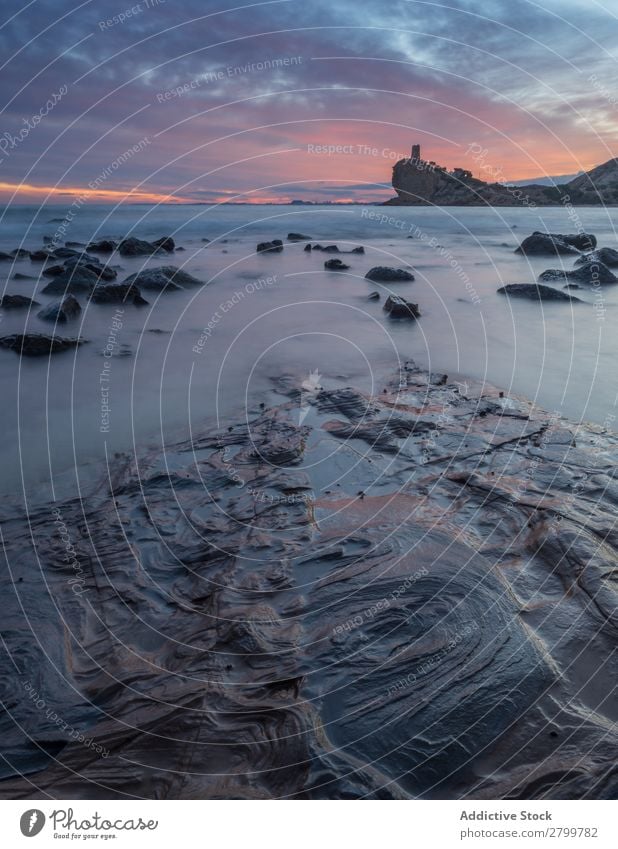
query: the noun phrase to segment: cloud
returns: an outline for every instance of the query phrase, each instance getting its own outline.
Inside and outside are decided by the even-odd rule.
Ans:
[[[412,141],[419,140],[430,157],[450,166],[461,163],[462,152],[472,141],[483,145],[509,178],[577,171],[612,157],[618,114],[601,88],[590,84],[592,72],[611,89],[615,76],[614,17],[611,5],[546,0],[542,3],[477,0],[367,2],[278,0],[256,4],[224,2],[215,9],[199,0],[152,0],[79,3],[67,0],[28,6],[9,0],[3,6],[0,42],[6,65],[0,77],[1,138],[15,137],[23,126],[62,85],[69,93],[2,162],[5,182],[60,187],[84,185],[131,146],[148,136],[150,143],[115,174],[113,188],[124,190],[136,184],[145,192],[223,197],[228,192],[255,197],[288,197],[293,185],[329,197],[388,198],[392,161],[381,150],[407,152]],[[381,153],[317,159],[308,155],[306,146],[318,139],[343,145],[367,145]]]

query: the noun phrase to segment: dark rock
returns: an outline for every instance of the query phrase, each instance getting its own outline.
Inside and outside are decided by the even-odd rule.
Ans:
[[[13,261],[14,257],[10,254],[2,251],[0,251],[0,261]]]
[[[70,320],[75,318],[81,313],[81,307],[74,295],[68,294],[61,300],[48,305],[38,312],[37,315],[41,320],[59,323],[65,323]]]
[[[76,268],[89,270],[101,280],[111,281],[117,278],[117,272],[112,266],[103,265],[97,261],[85,260],[81,257],[73,257],[66,260],[63,267],[68,271]]]
[[[37,250],[39,251],[30,252],[29,256],[32,262],[44,262],[50,258],[50,253],[45,250]]]
[[[53,266],[49,266],[42,270],[42,275],[50,277],[55,277],[65,273],[66,268],[62,265],[55,265]]]
[[[365,250],[363,246],[359,246],[354,248],[350,251],[350,253],[355,254],[364,254]]]
[[[391,317],[400,318],[408,318],[415,319],[420,317],[420,312],[417,304],[412,303],[398,296],[390,295],[385,303],[383,309],[388,312]]]
[[[498,289],[497,293],[508,295],[514,297],[520,297],[534,300],[549,301],[561,301],[580,302],[580,299],[572,296],[560,290],[548,286],[533,284],[509,284]]]
[[[161,252],[166,252],[170,253],[175,251],[175,243],[172,237],[162,237],[152,243],[157,250]]]
[[[23,248],[18,248],[11,252],[13,258],[20,258],[18,259],[27,258],[30,256],[30,252]]]
[[[374,281],[394,282],[405,281],[412,281],[416,278],[411,273],[403,269],[398,269],[378,266],[369,270],[364,278]]]
[[[14,351],[25,356],[45,356],[54,353],[59,353],[78,346],[84,344],[84,340],[80,338],[70,338],[30,333],[25,334],[13,334],[8,336],[0,337],[0,346]]]
[[[576,260],[576,265],[580,265],[589,262],[599,262],[608,267],[618,267],[618,251],[608,247],[604,247],[589,253],[584,254]]]
[[[324,268],[328,270],[341,271],[348,270],[350,267],[338,259],[330,259],[324,263]]]
[[[567,271],[560,269],[550,269],[545,271],[539,276],[539,280],[548,281],[563,281],[579,283],[586,286],[601,285],[609,285],[618,283],[618,278],[603,264],[599,262],[592,262],[588,261],[580,265],[573,270]]]
[[[564,235],[561,237],[566,243],[571,245],[581,251],[590,251],[596,248],[597,244],[596,236],[592,234],[582,233],[571,235]]]
[[[89,293],[99,281],[99,276],[83,266],[77,266],[73,269],[65,270],[60,274],[54,277],[42,290],[43,294]]]
[[[4,309],[22,309],[31,307],[39,304],[40,303],[27,297],[19,295],[12,295],[8,294],[1,297],[0,300],[0,307]]]
[[[279,252],[283,251],[283,242],[280,240],[274,240],[270,242],[263,242],[258,244],[256,249],[258,253],[269,252]]]
[[[102,285],[96,286],[91,296],[92,301],[99,304],[122,303],[132,303],[139,306],[148,304],[148,300],[144,299],[138,286],[132,283],[125,283]]]
[[[71,257],[80,256],[84,256],[83,251],[78,251],[74,249],[65,246],[61,246],[54,249],[51,253],[52,256],[59,259],[66,259]]]
[[[311,237],[298,233],[291,232],[293,233],[288,233],[287,238],[288,241],[296,242],[297,241],[310,241]]]
[[[99,240],[101,241],[90,243],[85,250],[95,253],[113,253],[116,249],[118,245],[115,241],[111,240]]]
[[[371,300],[379,300],[380,298],[380,294],[376,291],[369,293],[368,299]]]
[[[128,277],[123,283],[133,283],[144,289],[163,290],[170,290],[181,289],[187,287],[203,285],[203,282],[174,266],[164,266],[144,270]]]
[[[65,246],[69,248],[74,248],[83,249],[87,246],[84,243],[76,241],[65,241]]]
[[[575,254],[580,250],[592,250],[596,245],[596,237],[591,234],[584,234],[568,235],[545,233],[536,230],[532,235],[526,238],[514,252],[528,255]]]
[[[310,252],[312,249],[311,245],[309,244],[308,244],[304,247],[304,251],[306,252]]]
[[[33,277],[33,276],[21,273],[22,272],[16,272],[15,274],[14,272],[12,279],[17,280],[32,280],[37,279]]]
[[[123,256],[150,256],[158,250],[153,243],[133,237],[129,237],[129,238],[122,240],[118,246],[118,252]]]

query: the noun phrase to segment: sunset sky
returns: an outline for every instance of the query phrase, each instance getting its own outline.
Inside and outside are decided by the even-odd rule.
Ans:
[[[220,0],[3,0],[1,7],[2,71],[0,77],[0,198],[6,202],[62,202],[83,194],[84,201],[196,201],[379,200],[391,197],[391,167],[418,140],[426,158],[480,172],[467,149],[486,150],[482,162],[513,180],[574,173],[618,156],[618,3],[614,0],[446,0],[440,3],[415,0],[276,0],[253,4]]]

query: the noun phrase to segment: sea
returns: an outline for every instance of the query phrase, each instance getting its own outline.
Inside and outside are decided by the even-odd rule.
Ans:
[[[81,317],[57,328],[58,335],[84,337],[84,346],[46,358],[28,358],[0,348],[0,381],[2,421],[0,493],[21,499],[35,492],[54,497],[55,484],[102,460],[109,465],[117,452],[145,452],[252,417],[259,408],[284,401],[283,388],[354,386],[376,394],[406,361],[449,376],[490,383],[576,422],[590,421],[614,430],[618,387],[618,286],[572,291],[582,302],[540,302],[507,298],[496,290],[508,283],[532,283],[547,267],[573,268],[574,258],[526,257],[513,251],[534,230],[595,233],[599,246],[617,247],[618,211],[612,208],[446,208],[343,205],[72,205],[11,206],[1,211],[0,250],[39,249],[47,239],[84,245],[95,239],[134,237],[149,240],[171,235],[178,250],[156,258],[99,257],[118,269],[118,281],[149,266],[176,265],[204,283],[175,292],[144,291],[148,306],[92,304],[81,295]],[[42,295],[41,265],[26,258],[1,262],[2,294],[24,294],[46,305],[58,297]],[[1,311],[0,336],[23,331],[49,333],[54,327],[36,317],[40,306],[31,311]],[[391,319],[382,307],[391,293],[418,304],[422,316],[416,321]],[[381,285],[364,278],[369,268],[381,265],[411,270],[415,280]],[[336,244],[344,252],[363,245],[365,254],[331,254],[304,250],[307,241],[287,242],[290,231],[310,236],[313,244]],[[286,246],[281,253],[256,253],[256,243],[281,238]],[[328,272],[323,262],[338,256],[350,269]]]

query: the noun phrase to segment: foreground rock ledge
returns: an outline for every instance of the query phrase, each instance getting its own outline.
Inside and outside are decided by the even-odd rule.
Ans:
[[[2,572],[4,652],[0,678],[7,712],[0,722],[4,755],[0,793],[5,798],[472,798],[616,798],[616,705],[610,697],[616,678],[616,525],[618,436],[589,425],[580,428],[484,385],[448,382],[446,375],[428,376],[410,365],[379,395],[370,399],[353,389],[307,391],[296,374],[277,382],[289,401],[211,434],[138,459],[117,455],[100,476],[80,470],[80,495],[70,488],[54,503],[30,503],[28,515],[6,502],[2,529],[9,568]],[[36,706],[32,691],[87,740],[80,743]],[[67,533],[79,568],[66,560]]]

